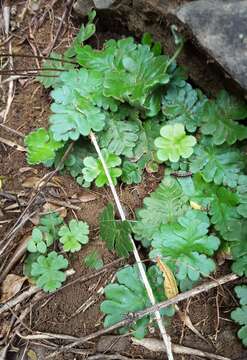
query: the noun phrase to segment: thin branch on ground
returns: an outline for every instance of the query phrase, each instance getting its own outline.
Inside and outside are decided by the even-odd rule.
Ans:
[[[114,354],[110,355],[104,354],[94,354],[96,355],[92,355],[88,357],[87,356],[87,360],[140,360],[140,358],[135,358],[124,356],[120,354]],[[146,358],[142,360],[152,360]]]
[[[152,306],[128,316],[123,320],[105,329],[102,329],[79,339],[75,342],[71,344],[64,346],[58,347],[60,349],[49,355],[49,358],[51,358],[58,355],[59,353],[68,351],[72,348],[76,346],[98,337],[105,334],[109,333],[121,327],[129,326],[133,322],[138,320],[141,318],[154,312],[175,304],[204,292],[207,292],[212,289],[227,283],[238,279],[239,277],[235,274],[229,274],[227,275],[196,287],[188,291],[182,293],[173,298],[164,301],[156,304]]]
[[[120,216],[122,221],[126,221],[126,217],[122,206],[115,187],[113,183],[108,169],[102,154],[95,135],[92,131],[90,134],[90,138],[93,144],[101,162],[107,178],[111,190]],[[149,298],[152,305],[155,305],[156,301],[151,287],[147,278],[146,273],[137,249],[133,239],[131,235],[129,235],[132,244],[134,256],[143,282],[147,292]],[[173,360],[173,357],[171,347],[171,341],[169,336],[167,333],[160,314],[159,311],[155,311],[155,317],[161,334],[166,348],[167,350],[168,360]]]
[[[201,350],[177,344],[172,344],[172,348],[174,352],[174,353],[182,355],[198,356],[199,357],[215,360],[230,360],[232,359],[228,358],[218,355]],[[165,352],[165,349],[162,341],[152,338],[147,338],[140,340],[134,338],[130,339],[132,340],[133,344],[138,346],[142,346],[151,351],[156,352]]]
[[[22,146],[14,142],[4,138],[0,137],[0,142],[3,143],[3,144],[13,148],[17,150],[22,152],[26,152],[26,149]]]
[[[32,58],[36,58],[41,60],[45,60],[48,59],[48,57],[46,56],[36,55],[23,54],[19,54],[13,53],[14,54],[8,53],[0,53],[0,57],[15,57]],[[49,60],[56,61],[63,63],[68,63],[78,65],[78,63],[77,62],[59,58],[50,57],[49,56]]]
[[[17,130],[13,129],[9,127],[4,124],[0,123],[0,126],[7,131],[12,133],[20,137],[24,138],[25,136],[24,134]]]

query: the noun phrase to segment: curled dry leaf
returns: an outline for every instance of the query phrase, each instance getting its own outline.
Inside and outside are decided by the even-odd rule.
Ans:
[[[175,297],[178,293],[178,289],[176,280],[173,273],[167,265],[161,261],[161,260],[158,256],[157,260],[157,264],[159,268],[163,275],[164,279],[164,287],[165,295],[166,295],[168,299]]]
[[[2,288],[1,303],[4,303],[19,292],[22,287],[22,286],[26,279],[26,277],[22,277],[14,274],[8,274],[2,285]]]
[[[45,178],[44,181],[43,179],[36,176],[30,176],[32,177],[28,177],[22,182],[22,186],[26,188],[31,188],[38,189],[44,185],[45,181]],[[58,178],[53,177],[53,182],[49,182],[45,185],[50,186],[57,187],[61,187],[59,183]]]
[[[63,207],[49,203],[48,201],[47,203],[45,203],[43,207],[43,211],[44,213],[55,212],[59,213],[59,215],[63,218],[65,218],[67,215],[67,209],[64,207]]]
[[[35,174],[39,173],[38,172],[38,170],[30,167],[23,167],[19,169],[19,173],[21,173],[21,174],[29,171],[34,173]]]

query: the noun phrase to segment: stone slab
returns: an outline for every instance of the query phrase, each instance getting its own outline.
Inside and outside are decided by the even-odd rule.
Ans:
[[[240,85],[243,90],[247,91],[247,0],[197,0],[185,4],[173,12],[180,21],[190,29],[201,47]]]

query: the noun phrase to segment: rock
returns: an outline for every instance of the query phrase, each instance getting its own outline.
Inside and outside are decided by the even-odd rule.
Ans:
[[[93,0],[76,0],[73,6],[74,11],[80,16],[82,17],[86,17],[89,12],[93,9],[94,5]]]
[[[73,6],[74,9],[77,14],[83,17],[87,15],[91,9],[92,10],[94,7],[97,11],[97,9],[106,9],[110,7],[114,2],[114,0],[77,0]]]
[[[197,0],[186,4],[173,12],[180,21],[185,25],[189,27],[199,44],[224,70],[227,73],[247,92],[247,0],[240,0],[236,2],[236,0]]]
[[[114,0],[93,0],[93,1],[95,5],[96,9],[106,9],[110,7],[114,2]]]

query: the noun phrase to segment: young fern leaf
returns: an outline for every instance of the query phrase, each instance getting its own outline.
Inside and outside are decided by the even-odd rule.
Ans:
[[[121,62],[117,68],[112,71],[106,73],[104,84],[104,95],[112,97],[121,101],[126,101],[135,106],[144,106],[146,100],[149,94],[153,91],[156,86],[167,84],[169,81],[169,76],[166,72],[168,65],[168,58],[162,55],[155,57],[148,46],[142,45],[138,45],[136,49],[129,55],[122,54]]]
[[[211,139],[203,139],[202,143],[195,147],[194,153],[190,160],[190,171],[193,173],[198,173],[200,172],[203,178],[207,182],[213,182],[218,185],[226,185],[233,188],[237,186],[239,174],[245,167],[245,158],[237,148],[230,148],[227,146],[222,146],[218,147],[211,144]]]
[[[240,325],[242,325],[239,331],[238,332],[238,336],[242,341],[243,345],[247,347],[247,285],[242,285],[244,286],[236,286],[235,289],[237,296],[240,300],[241,307],[236,308],[235,310],[231,312],[231,318]]]
[[[226,142],[226,143],[230,145],[234,144],[238,140],[242,140],[247,138],[247,127],[239,124],[236,120],[241,120],[247,118],[247,105],[245,101],[239,100],[233,96],[229,95],[226,91],[221,91],[215,100],[210,100],[206,102],[202,110],[201,117],[202,124],[201,128],[201,132],[205,135],[211,135],[213,139],[213,143],[216,145],[220,145]]]
[[[104,264],[102,259],[99,253],[95,250],[96,251],[93,251],[86,256],[84,260],[86,267],[97,270],[100,270],[103,266]]]
[[[160,135],[162,136],[155,139],[155,145],[158,149],[157,156],[160,161],[165,161],[169,160],[172,162],[177,162],[180,157],[188,158],[192,155],[193,151],[193,147],[196,143],[196,138],[190,135],[186,135],[185,130],[183,124],[175,124],[173,125],[164,125],[160,130]]]
[[[75,64],[73,64],[69,62],[69,58],[60,54],[53,52],[49,55],[52,59],[47,59],[43,62],[42,67],[43,71],[41,71],[39,76],[37,76],[37,80],[46,88],[52,87],[55,88],[61,85],[62,81],[60,80],[61,70],[66,71],[64,70],[69,70],[75,68]],[[44,70],[46,69],[53,69],[51,70]],[[58,59],[56,60],[52,60],[54,59]]]
[[[57,213],[52,213],[41,217],[39,224],[39,229],[44,233],[48,234],[54,239],[56,239],[58,234],[58,228],[63,222],[63,220],[61,216]]]
[[[109,116],[106,122],[106,126],[104,130],[100,133],[99,137],[99,141],[101,148],[108,148],[109,152],[113,153],[117,155],[124,155],[129,158],[133,157],[133,150],[136,145],[138,138],[138,131],[139,129],[138,124],[133,121],[128,120],[126,121],[121,121],[122,114],[118,112],[118,113]]]
[[[232,233],[232,227],[235,222],[239,220],[240,217],[237,211],[237,206],[239,203],[239,198],[237,194],[231,191],[227,188],[222,186],[218,186],[211,183],[206,183],[200,174],[197,174],[193,177],[195,192],[190,196],[190,200],[208,210],[211,217],[211,222],[215,228],[225,240],[228,240]],[[239,236],[239,232],[237,231],[235,236]]]
[[[54,140],[52,133],[43,128],[40,128],[35,131],[28,134],[25,138],[25,144],[27,147],[27,159],[28,163],[32,165],[54,160],[56,155],[56,151],[64,146],[64,142]]]
[[[36,262],[32,263],[31,274],[36,280],[36,285],[41,288],[46,292],[50,292],[54,291],[60,287],[63,281],[64,282],[66,278],[66,274],[62,271],[68,267],[68,261],[62,255],[58,255],[54,250],[46,256],[41,255],[38,257]]]
[[[88,183],[90,183],[95,180],[96,186],[101,187],[108,183],[108,180],[101,162],[100,159],[96,159],[92,157],[86,157],[83,162],[84,166],[82,170],[84,180]],[[119,156],[115,155],[116,154],[109,153],[107,149],[103,149],[102,152],[104,158],[114,185],[116,185],[118,177],[122,175],[122,170],[116,166],[121,165],[121,160]]]
[[[189,83],[186,82],[183,87],[174,86],[174,85],[169,86],[166,94],[163,98],[162,103],[162,112],[171,123],[181,123],[185,126],[187,131],[191,132],[195,132],[198,126],[200,126],[200,112],[207,98],[202,94],[200,90],[194,89],[192,87]]]
[[[80,135],[88,136],[91,130],[100,131],[105,127],[105,111],[96,105],[96,101],[94,101],[93,96],[96,92],[100,93],[102,89],[102,74],[94,72],[90,73],[84,69],[79,70],[70,71],[61,75],[61,81],[63,81],[63,86],[55,89],[51,94],[52,98],[56,101],[51,106],[52,114],[49,119],[51,125],[50,127],[55,140],[77,140]]]
[[[103,49],[99,51],[95,49],[88,45],[81,47],[77,47],[76,51],[77,53],[77,60],[79,64],[83,67],[91,70],[95,70],[104,73],[112,71],[114,68],[118,68],[123,69],[122,60],[123,56],[129,56],[136,50],[137,46],[134,41],[133,37],[130,37],[116,41],[112,39],[105,42]]]
[[[158,160],[156,154],[156,148],[154,144],[154,140],[159,136],[160,128],[160,124],[155,119],[147,120],[144,122],[139,121],[139,127],[138,140],[135,147],[133,151],[135,161],[138,161],[139,167],[143,169],[146,168],[150,172],[154,172],[158,170],[158,163],[157,165]]]
[[[96,28],[93,22],[94,19],[96,15],[95,9],[88,14],[89,21],[86,25],[82,24],[82,25],[72,44],[69,49],[66,50],[65,55],[65,56],[70,57],[74,57],[76,54],[76,48],[82,46],[83,46],[83,42],[87,40],[95,34]]]
[[[53,242],[53,238],[48,237],[44,237],[44,235],[41,230],[37,227],[35,227],[32,232],[32,236],[30,240],[28,241],[27,246],[27,250],[32,253],[37,253],[35,252],[41,253],[43,254],[47,252],[47,247],[51,245]]]
[[[58,232],[59,238],[60,243],[63,244],[63,250],[66,252],[70,251],[72,253],[80,250],[82,245],[88,243],[89,239],[88,240],[89,228],[87,224],[87,223],[73,219],[69,221],[69,225],[63,225]]]
[[[139,272],[136,265],[132,267],[128,266],[118,271],[116,275],[117,277],[117,283],[107,285],[104,290],[106,298],[106,300],[101,303],[101,311],[106,314],[104,322],[104,327],[108,327],[125,318],[130,313],[142,310],[151,305],[145,288],[141,280]],[[153,268],[148,269],[147,275],[153,290],[156,300],[161,301],[165,299],[162,277],[158,279],[157,273]],[[144,337],[147,333],[147,328],[152,316],[148,315],[134,323],[130,326],[134,336],[140,339]],[[171,316],[175,313],[171,307],[161,314],[163,315]],[[121,333],[127,332],[128,328],[120,329]]]
[[[108,41],[102,51],[93,50],[90,46],[85,46],[77,49],[77,57],[78,61],[82,66],[92,70],[96,70],[105,73],[104,88],[104,95],[118,100],[122,102],[126,101],[133,105],[143,107],[147,98],[158,85],[163,85],[169,82],[169,76],[166,72],[168,65],[168,58],[165,56],[155,56],[148,45],[135,45],[133,38],[129,38],[116,41],[112,40]]]
[[[176,273],[175,273],[178,280],[183,281],[187,279],[194,281],[198,281],[201,276],[208,276],[211,272],[215,270],[215,265],[212,259],[208,258],[207,255],[212,256],[215,250],[217,250],[220,244],[220,240],[216,237],[212,235],[208,236],[208,229],[210,225],[209,219],[205,213],[195,210],[189,210],[186,214],[178,219],[176,223],[166,224],[161,226],[158,232],[154,235],[152,243],[153,250],[151,250],[150,255],[151,258],[161,257],[163,261],[170,263],[174,266],[175,262]]]
[[[132,246],[131,241],[129,237],[132,231],[131,227],[128,221],[115,221],[115,213],[113,205],[110,202],[100,215],[100,236],[103,241],[105,241],[107,246],[110,251],[115,250],[118,256],[128,257],[130,252],[132,251]]]
[[[149,246],[155,233],[158,232],[162,224],[171,223],[175,221],[179,217],[184,214],[187,209],[188,211],[188,197],[184,195],[182,188],[177,180],[166,175],[158,187],[150,196],[145,198],[143,208],[138,210],[137,215],[137,221],[134,223],[133,228],[137,239],[141,240],[144,246]]]
[[[126,161],[123,162],[122,170],[122,174],[121,179],[124,183],[129,184],[137,184],[141,183],[142,177],[142,171],[138,165],[138,164],[131,162],[126,160]]]

